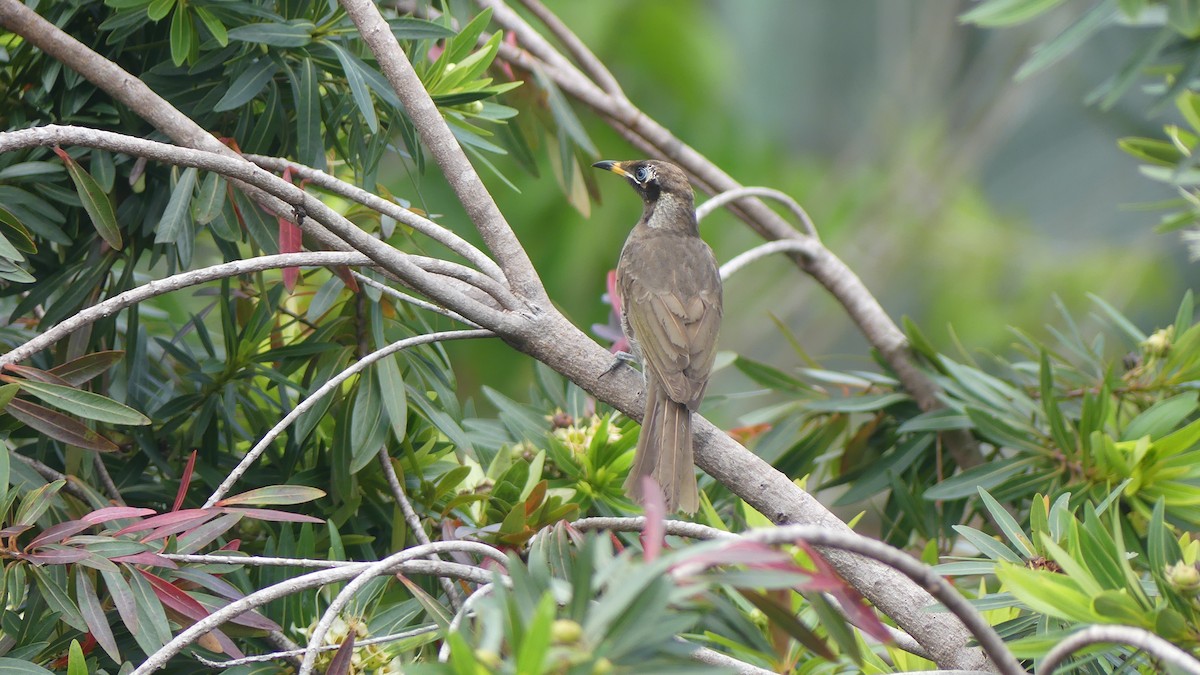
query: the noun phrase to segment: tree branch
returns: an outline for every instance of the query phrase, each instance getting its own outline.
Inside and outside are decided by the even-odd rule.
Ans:
[[[236,261],[181,273],[162,279],[153,280],[83,309],[6,353],[0,355],[0,367],[20,362],[49,347],[82,327],[112,315],[125,308],[160,295],[207,282],[254,272],[285,267],[316,266],[366,265],[372,263],[365,255],[355,252],[306,252],[265,256]]]
[[[1064,639],[1049,651],[1042,661],[1038,672],[1050,675],[1055,672],[1061,663],[1074,652],[1093,644],[1104,643],[1116,643],[1128,645],[1144,651],[1153,658],[1190,675],[1200,675],[1200,661],[1184,650],[1153,633],[1138,627],[1114,625],[1094,625],[1083,629]]]
[[[503,271],[484,253],[451,230],[391,201],[387,200],[320,170],[303,165],[288,159],[249,154],[244,156],[264,169],[279,172],[289,169],[297,176],[331,193],[347,198],[375,211],[388,216],[442,244],[465,259],[497,282],[506,283]]]
[[[392,492],[393,497],[415,539],[421,545],[428,545],[432,542],[424,530],[420,520],[411,504],[391,462],[386,446],[382,446],[377,455],[386,480]],[[461,609],[463,602],[463,598],[459,589],[448,578],[442,577],[438,579],[452,606],[456,610]],[[431,553],[428,558],[435,561],[441,561],[436,553]]]
[[[365,254],[381,267],[429,297],[481,323],[502,324],[507,320],[504,313],[468,297],[456,288],[443,283],[419,267],[410,256],[366,233],[327,205],[298,187],[243,159],[210,152],[178,147],[116,133],[84,128],[49,125],[0,134],[0,153],[26,147],[56,145],[80,145],[129,154],[163,162],[207,170],[251,184],[296,207],[323,225],[349,245]],[[499,303],[503,306],[515,306],[519,302],[505,291],[508,297]],[[300,225],[312,231],[308,217]]]
[[[369,0],[341,0],[342,5],[379,63],[381,70],[399,97],[423,142],[446,178],[498,264],[503,269],[513,291],[522,297],[542,304],[548,302],[548,297],[528,256],[452,133],[375,4]]]

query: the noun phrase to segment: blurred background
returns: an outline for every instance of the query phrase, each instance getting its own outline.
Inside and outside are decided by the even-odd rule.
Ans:
[[[1171,321],[1182,293],[1198,279],[1176,235],[1153,232],[1159,213],[1136,205],[1171,198],[1171,192],[1139,175],[1136,160],[1117,149],[1118,137],[1157,134],[1173,110],[1147,118],[1136,90],[1109,112],[1085,104],[1086,95],[1125,62],[1136,47],[1129,30],[1102,32],[1070,57],[1019,83],[1012,78],[1034,47],[1069,25],[1078,6],[1013,29],[983,30],[959,24],[968,2],[847,3],[836,0],[730,2],[679,0],[546,1],[611,68],[634,103],[744,184],[775,187],[795,196],[810,213],[827,245],[858,273],[895,320],[909,315],[942,350],[1005,353],[1012,341],[1010,325],[1039,336],[1058,319],[1055,296],[1085,325],[1093,292],[1130,315],[1146,332]],[[482,170],[501,207],[526,245],[554,300],[582,328],[605,320],[609,308],[601,302],[606,272],[615,266],[622,242],[640,213],[640,202],[621,180],[595,175],[601,198],[587,213],[573,207],[555,183],[545,146],[537,150],[540,176],[530,176],[503,159],[496,163],[517,189]],[[779,325],[794,333],[809,355],[827,367],[872,368],[871,356],[853,324],[823,290],[781,257],[761,261],[728,282],[721,347],[786,369],[804,365]],[[450,345],[464,396],[475,398],[481,384],[525,400],[534,364],[498,344]],[[737,426],[739,413],[753,404],[754,384],[730,367],[717,374],[705,410],[721,426]],[[466,235],[465,220],[434,171],[418,177],[396,166],[393,190],[402,195],[417,183],[427,207]],[[750,230],[724,211],[703,221],[702,232],[722,262],[760,242]],[[585,108],[574,106],[604,159],[631,159],[639,155]]]

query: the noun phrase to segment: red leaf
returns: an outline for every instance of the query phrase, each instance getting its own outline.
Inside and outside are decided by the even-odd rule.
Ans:
[[[162,527],[180,522],[204,520],[216,516],[218,512],[211,509],[185,509],[187,510],[174,511],[151,517],[125,527],[114,534],[115,536]]]
[[[356,279],[349,268],[342,266],[338,266],[330,268],[333,273],[341,279],[349,290],[354,293],[359,292],[360,288]]]
[[[73,386],[70,382],[50,372],[26,366],[16,365],[6,365],[5,369],[19,374],[26,379],[33,381],[62,385],[63,386]],[[0,376],[0,380],[8,382],[19,382],[18,379],[7,376]]]
[[[641,476],[646,524],[640,536],[646,563],[653,562],[661,552],[664,545],[666,508],[664,496],[660,487],[655,479],[649,475]]]
[[[41,545],[57,543],[70,536],[86,529],[92,525],[81,520],[73,520],[58,523],[47,528],[31,540],[24,549],[29,552]]]
[[[197,450],[192,450],[180,481],[180,485],[173,505],[171,511],[178,511],[182,505],[192,478],[197,456]]]
[[[303,522],[319,524],[324,523],[324,520],[303,514],[299,514],[269,509],[230,507],[223,507],[221,510],[227,513],[233,513],[240,514],[247,517],[259,520],[279,522]]]
[[[118,449],[116,445],[93,430],[88,428],[80,422],[66,415],[33,403],[19,399],[12,399],[5,408],[13,417],[37,431],[55,440],[81,448],[102,452],[112,452]]]
[[[36,564],[62,565],[77,562],[91,556],[91,553],[83,549],[68,547],[51,546],[32,553],[25,554],[24,558]]]
[[[0,529],[0,537],[9,537],[18,536],[22,533],[32,528],[32,525],[24,524],[22,525],[14,525]]]
[[[353,654],[355,641],[355,631],[350,631],[342,643],[331,661],[325,675],[346,675],[349,671]]]
[[[139,518],[145,516],[152,515],[156,513],[153,509],[135,507],[119,506],[113,506],[99,509],[83,516],[80,520],[89,524],[93,525],[119,519],[130,518]]]
[[[160,577],[147,571],[138,569],[138,571],[151,585],[156,595],[165,607],[169,608],[194,621],[198,621],[207,617],[210,613],[199,602],[171,583]]]
[[[122,359],[126,352],[118,350],[108,350],[90,353],[53,368],[48,372],[60,378],[71,385],[78,386],[83,384],[106,371]]]
[[[299,253],[302,247],[302,231],[295,223],[282,216],[276,216],[279,228],[279,245],[280,253]],[[298,279],[299,267],[285,267],[282,271],[285,287],[289,292],[293,290]]]
[[[113,562],[117,562],[133,564],[139,564],[174,569],[178,567],[175,562],[163,557],[159,554],[147,551],[128,555],[110,558]]]

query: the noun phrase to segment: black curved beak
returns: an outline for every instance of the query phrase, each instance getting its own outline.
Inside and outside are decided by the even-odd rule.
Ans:
[[[627,176],[626,172],[621,168],[621,164],[622,163],[610,160],[605,160],[594,163],[592,167],[612,172],[622,176]]]

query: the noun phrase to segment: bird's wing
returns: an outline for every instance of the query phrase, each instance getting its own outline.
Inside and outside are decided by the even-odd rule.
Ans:
[[[720,284],[684,297],[671,290],[650,290],[635,280],[626,286],[626,317],[642,355],[643,363],[662,383],[670,398],[694,409],[702,397],[715,356],[717,338],[721,317]]]

